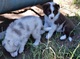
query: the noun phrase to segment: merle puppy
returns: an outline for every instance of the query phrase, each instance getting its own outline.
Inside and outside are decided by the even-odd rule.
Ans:
[[[35,16],[25,16],[27,17],[23,17],[21,18],[16,20],[9,25],[6,31],[4,39],[2,42],[2,44],[6,50],[10,53],[12,57],[16,57],[18,54],[18,52],[21,53],[24,51],[24,47],[28,40],[31,34],[35,40],[35,43],[34,41],[33,46],[38,46],[40,42],[41,36],[41,28],[43,27],[42,22],[42,21],[39,17]]]

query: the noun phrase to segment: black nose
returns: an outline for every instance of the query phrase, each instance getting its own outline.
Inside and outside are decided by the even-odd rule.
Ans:
[[[50,18],[53,19],[53,17]]]

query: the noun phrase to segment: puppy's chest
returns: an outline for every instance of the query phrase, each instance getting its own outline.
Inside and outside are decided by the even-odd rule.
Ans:
[[[51,27],[54,23],[51,21],[47,20],[48,27],[49,25]]]
[[[48,20],[47,21],[48,26],[51,26],[49,27],[56,25],[57,25],[58,28],[61,24],[57,23],[54,22],[56,21]]]
[[[51,22],[52,21],[49,21],[47,22],[50,27],[57,25],[55,26],[57,26],[56,31],[59,32],[63,32],[64,31],[63,24],[64,26],[64,21],[61,25],[60,23],[55,24],[55,21]]]

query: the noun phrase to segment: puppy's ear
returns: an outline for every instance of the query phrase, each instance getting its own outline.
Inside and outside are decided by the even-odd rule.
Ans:
[[[59,10],[60,7],[59,4],[55,4],[54,7],[55,9]]]
[[[14,46],[19,46],[20,44],[20,43],[17,39],[14,43]]]
[[[49,3],[46,3],[42,5],[43,11],[47,9],[49,5]]]

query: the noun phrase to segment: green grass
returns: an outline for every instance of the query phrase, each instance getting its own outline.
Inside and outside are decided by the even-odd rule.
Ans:
[[[80,4],[80,0],[73,0],[73,3],[76,4]]]
[[[80,43],[78,41],[77,44],[75,46],[70,46],[70,47],[66,46],[66,43],[64,45],[59,45],[60,42],[59,43],[58,42],[56,42],[56,40],[53,38],[50,40],[50,43],[41,43],[37,48],[30,47],[30,54],[28,55],[28,57],[27,57],[28,59],[69,59],[70,58],[70,59],[79,59],[80,58]],[[48,47],[47,44],[48,44]],[[25,55],[25,54],[24,55]],[[25,57],[25,56],[24,56]],[[31,56],[31,57],[30,57]]]

